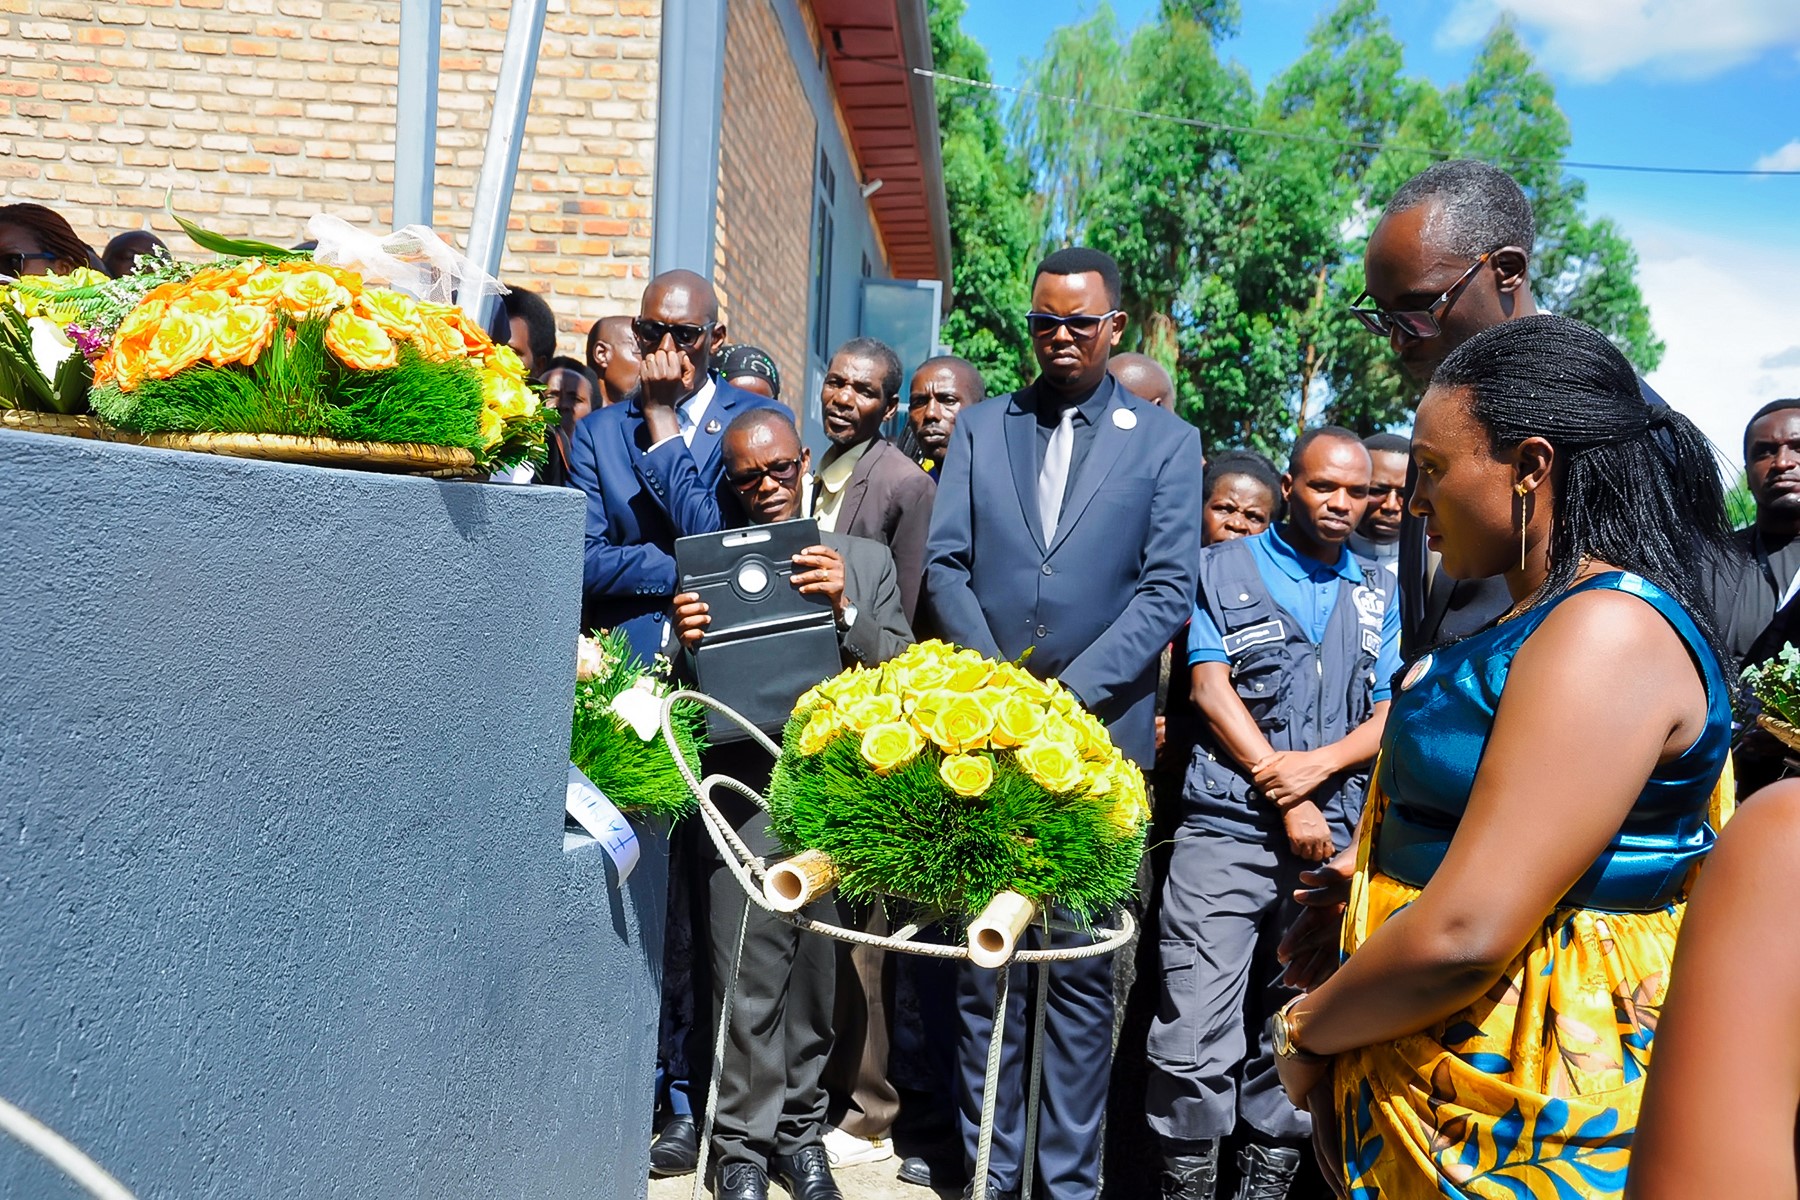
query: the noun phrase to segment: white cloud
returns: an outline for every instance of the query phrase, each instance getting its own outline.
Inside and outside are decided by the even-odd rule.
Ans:
[[[1663,361],[1647,380],[1676,408],[1688,415],[1718,445],[1728,465],[1740,466],[1743,427],[1758,406],[1777,397],[1800,396],[1800,346],[1795,345],[1800,323],[1800,297],[1790,285],[1800,267],[1800,252],[1790,247],[1736,240],[1667,225],[1621,220],[1640,255],[1639,282],[1650,309],[1653,326],[1667,346]]]
[[[1780,170],[1785,171],[1800,170],[1800,137],[1774,151],[1758,158],[1753,167],[1757,170]]]
[[[1583,81],[1603,81],[1633,67],[1649,66],[1677,78],[1705,78],[1772,48],[1791,48],[1800,54],[1800,1],[1782,0],[1459,0],[1442,27],[1441,38],[1453,44],[1466,44],[1482,37],[1498,15],[1511,15],[1536,44],[1544,63]]]

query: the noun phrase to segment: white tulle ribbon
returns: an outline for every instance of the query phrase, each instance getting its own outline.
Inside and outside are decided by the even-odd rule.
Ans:
[[[408,225],[382,236],[366,232],[333,215],[319,213],[308,219],[307,235],[318,244],[312,254],[316,262],[357,271],[369,283],[390,287],[429,302],[466,304],[478,296],[505,294],[507,288],[441,239],[427,225]]]

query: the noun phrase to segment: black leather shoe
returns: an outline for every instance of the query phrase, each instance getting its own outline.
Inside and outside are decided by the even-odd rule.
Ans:
[[[763,1169],[751,1163],[734,1162],[723,1165],[720,1169],[714,1193],[716,1200],[769,1200],[768,1178]]]
[[[792,1193],[793,1200],[845,1200],[831,1173],[827,1153],[822,1143],[805,1147],[791,1155],[777,1155],[771,1160],[772,1176]]]
[[[650,1149],[650,1176],[655,1177],[669,1177],[690,1174],[696,1170],[698,1158],[698,1138],[696,1124],[691,1117],[673,1117],[665,1125]]]
[[[904,1159],[898,1169],[897,1178],[902,1182],[915,1186],[928,1187],[932,1186],[932,1171],[927,1160],[918,1156],[911,1156]]]
[[[1185,1148],[1180,1152],[1165,1154],[1161,1189],[1163,1200],[1215,1200],[1219,1167],[1219,1141],[1213,1140],[1199,1143],[1178,1143]]]
[[[1001,1189],[990,1186],[987,1192],[987,1200],[1019,1200],[1019,1193],[1015,1190]],[[973,1200],[975,1185],[973,1179],[966,1185],[962,1195],[963,1200]]]

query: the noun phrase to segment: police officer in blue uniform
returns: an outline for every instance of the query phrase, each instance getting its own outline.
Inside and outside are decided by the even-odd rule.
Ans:
[[[1310,1119],[1287,1101],[1276,1075],[1264,1020],[1292,994],[1280,985],[1275,948],[1299,910],[1291,898],[1300,872],[1349,844],[1386,714],[1389,682],[1398,668],[1399,614],[1393,576],[1345,547],[1365,508],[1372,470],[1369,453],[1350,430],[1326,426],[1301,436],[1281,483],[1288,517],[1259,535],[1210,545],[1202,552],[1199,593],[1188,636],[1194,700],[1204,718],[1183,785],[1181,820],[1161,901],[1162,998],[1149,1037],[1148,1120],[1164,1144],[1164,1200],[1214,1200],[1221,1140],[1244,1122],[1240,1200],[1282,1200],[1299,1167]]]

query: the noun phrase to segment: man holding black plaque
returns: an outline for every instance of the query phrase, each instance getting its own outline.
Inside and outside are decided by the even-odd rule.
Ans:
[[[821,1078],[832,1043],[836,951],[829,939],[806,934],[748,902],[730,871],[720,863],[711,877],[710,930],[715,1015],[736,959],[739,964],[713,1132],[717,1167],[714,1195],[721,1200],[766,1200],[771,1175],[798,1200],[841,1200],[822,1140],[826,1129],[827,1099]],[[902,652],[913,640],[901,606],[901,594],[892,554],[880,542],[821,531],[820,543],[795,554],[790,586],[829,605],[835,617],[842,666],[875,665]],[[740,414],[725,428],[721,444],[725,487],[754,527],[799,519],[810,458],[784,409],[758,408]],[[764,811],[722,789],[713,798],[752,852],[766,857],[780,852]],[[761,790],[773,763],[759,745],[739,742],[708,751],[707,772],[721,771]],[[702,655],[712,618],[707,603],[690,591],[674,598],[674,626],[682,648]]]
[[[1173,414],[1131,394],[1107,373],[1108,357],[1124,330],[1118,267],[1110,255],[1071,247],[1051,254],[1037,267],[1027,321],[1041,375],[1027,388],[960,413],[946,453],[928,543],[924,607],[944,637],[995,659],[1018,660],[1035,675],[1058,679],[1107,724],[1117,747],[1140,766],[1151,761],[1159,657],[1193,607],[1201,547],[1202,453],[1198,432]],[[1057,963],[1049,972],[1042,1116],[1036,1158],[1039,1194],[1054,1200],[1091,1200],[1098,1188],[1100,1133],[1113,1035],[1113,977],[1108,957]],[[1025,970],[1014,968],[987,1195],[1011,1200],[1021,1189],[1025,1132]],[[995,992],[995,972],[963,966],[959,983],[962,1134],[966,1160],[974,1162]]]

